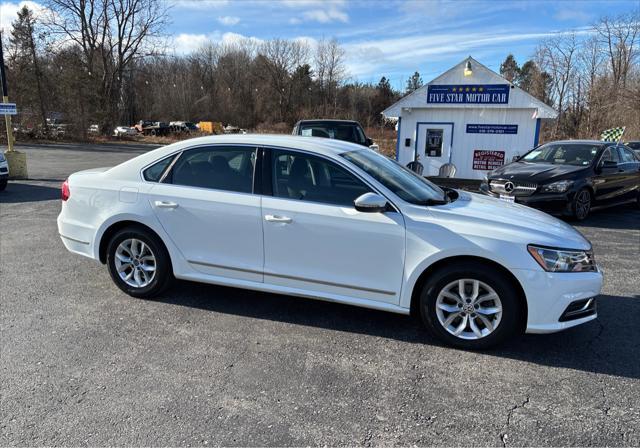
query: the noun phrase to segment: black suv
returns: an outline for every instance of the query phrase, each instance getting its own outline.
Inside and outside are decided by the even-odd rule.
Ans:
[[[345,120],[331,120],[315,119],[313,120],[300,120],[294,126],[292,134],[297,135],[319,137],[329,138],[347,141],[369,147],[376,150],[378,149],[372,140],[366,136],[362,127],[357,121]]]
[[[568,215],[578,220],[585,219],[593,207],[615,205],[636,200],[640,207],[640,157],[625,145],[599,141],[575,140],[551,142],[535,148],[513,162],[489,173],[480,188],[483,193],[509,201],[513,201],[554,213]]]

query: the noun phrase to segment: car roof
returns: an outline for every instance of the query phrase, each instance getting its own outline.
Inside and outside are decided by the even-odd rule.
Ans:
[[[547,142],[547,143],[560,144],[583,144],[604,145],[608,145],[615,144],[615,142],[610,142],[598,140],[581,139],[583,140],[563,140]]]
[[[360,123],[354,120],[336,119],[305,119],[297,122],[297,125],[305,123],[333,123],[354,124],[358,124]]]
[[[297,149],[331,157],[351,151],[369,150],[360,145],[340,140],[326,138],[302,136],[259,134],[229,134],[225,135],[217,135],[194,138],[181,141],[147,152],[109,170],[112,175],[128,174],[132,169],[136,171],[171,154],[193,147],[211,145],[249,145],[259,147],[280,147],[286,149]]]

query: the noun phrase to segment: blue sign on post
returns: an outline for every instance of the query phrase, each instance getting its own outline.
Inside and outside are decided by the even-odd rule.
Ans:
[[[466,124],[466,133],[487,134],[517,134],[518,129],[518,125],[510,125],[488,124]]]
[[[427,103],[434,104],[508,104],[510,88],[509,84],[495,84],[491,85],[429,85],[427,92]]]
[[[0,103],[0,115],[16,115],[17,113],[17,108],[15,103]]]

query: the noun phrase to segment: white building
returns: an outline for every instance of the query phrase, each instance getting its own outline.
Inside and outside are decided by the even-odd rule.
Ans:
[[[538,145],[538,140],[541,120],[557,118],[557,111],[512,84],[496,73],[469,57],[419,89],[406,96],[382,112],[386,118],[398,118],[396,156],[397,160],[404,165],[417,159],[424,167],[424,176],[436,176],[444,163],[452,163],[456,168],[455,178],[481,179],[488,171],[512,160],[513,156],[520,155]]]

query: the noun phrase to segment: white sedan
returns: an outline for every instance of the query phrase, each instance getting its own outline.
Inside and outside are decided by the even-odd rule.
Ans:
[[[71,175],[62,187],[62,210],[58,218],[58,229],[66,249],[106,263],[116,286],[134,297],[159,296],[175,278],[320,299],[399,313],[418,315],[432,334],[452,345],[464,348],[487,348],[521,332],[548,333],[575,326],[596,319],[595,301],[604,280],[595,262],[589,241],[566,223],[528,207],[462,191],[443,190],[382,155],[348,142],[304,137],[235,134],[186,140],[144,154],[115,167],[84,171]]]
[[[127,126],[117,126],[114,130],[114,136],[118,137],[125,136],[134,136],[138,134],[137,130],[135,128]]]

